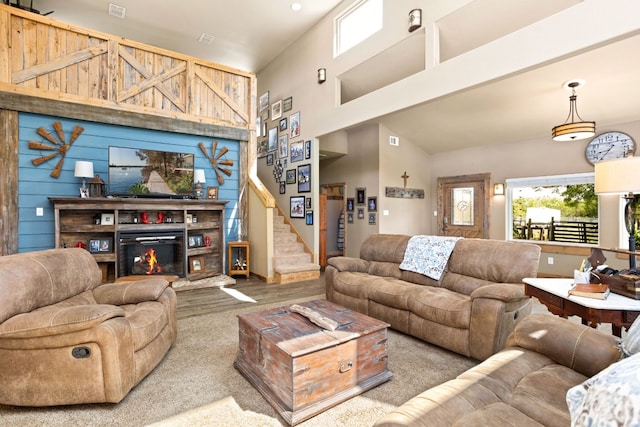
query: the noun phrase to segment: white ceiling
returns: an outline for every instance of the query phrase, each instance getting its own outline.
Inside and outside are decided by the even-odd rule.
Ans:
[[[568,113],[570,93],[560,88],[565,81],[578,78],[587,80],[586,86],[578,91],[579,112],[583,119],[596,121],[598,134],[619,124],[640,119],[640,86],[637,81],[640,74],[640,34],[629,38],[512,76],[376,119],[401,135],[423,146],[426,151],[433,153],[472,146],[506,143],[550,136],[551,128],[564,122]],[[339,4],[341,0],[297,0],[304,7],[295,13],[290,8],[291,0],[189,0],[183,4],[165,0],[111,0],[115,4],[126,8],[125,20],[108,15],[109,0],[33,0],[33,7],[43,13],[53,11],[52,18],[241,69],[257,73]],[[497,30],[493,8],[486,8],[458,17],[469,21],[463,25],[459,22],[440,22],[445,34],[447,24],[484,34],[488,24],[494,31],[509,31],[507,27]],[[578,2],[574,0],[531,0],[519,3],[516,11],[524,20],[529,12],[523,12],[523,5],[528,3],[532,12],[546,14]],[[457,46],[445,37],[442,49],[465,51],[473,46]],[[199,43],[198,39],[203,32],[216,37],[211,45]],[[483,4],[505,0],[483,0]],[[475,40],[476,36],[465,39]]]

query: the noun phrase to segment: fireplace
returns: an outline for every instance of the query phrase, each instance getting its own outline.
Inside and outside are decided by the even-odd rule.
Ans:
[[[166,230],[161,232],[149,232],[127,231],[118,233],[118,246],[119,256],[118,277],[132,275],[177,275],[181,277],[185,276],[184,259],[184,230]]]

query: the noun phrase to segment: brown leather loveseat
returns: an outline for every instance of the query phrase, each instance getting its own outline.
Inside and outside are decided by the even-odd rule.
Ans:
[[[154,369],[174,343],[177,335],[176,294],[165,280],[152,278],[145,280],[120,284],[101,284],[101,272],[92,255],[84,249],[70,248],[30,252],[0,257],[0,404],[23,406],[38,406],[121,401],[129,391]]]
[[[536,277],[541,249],[534,244],[483,239],[461,239],[456,241],[440,280],[400,268],[411,236],[403,235],[375,234],[367,237],[360,248],[360,258],[340,257],[329,258],[325,273],[326,298],[330,301],[389,323],[392,328],[463,355],[483,360],[502,349],[508,336],[520,320],[531,312],[531,300],[524,294],[523,277]]]

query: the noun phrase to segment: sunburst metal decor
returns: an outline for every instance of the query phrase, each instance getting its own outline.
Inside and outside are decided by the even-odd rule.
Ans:
[[[225,155],[228,151],[227,147],[222,147],[218,153],[217,148],[218,142],[214,140],[212,143],[212,151],[210,155],[202,141],[198,145],[205,156],[211,163],[216,174],[218,183],[221,185],[224,184],[224,177],[221,175],[224,174],[228,177],[232,176],[232,171],[229,169],[220,166],[233,166],[234,164],[233,160],[223,159],[221,161],[221,157]]]
[[[73,129],[68,144],[66,141],[62,125],[60,122],[53,122],[52,125],[55,131],[56,138],[42,126],[35,130],[38,134],[47,140],[47,142],[28,141],[28,145],[29,149],[44,151],[50,151],[53,153],[45,154],[40,157],[32,159],[33,166],[39,166],[48,161],[57,157],[60,157],[56,165],[50,174],[52,178],[59,178],[66,154],[73,144],[84,130],[81,126],[76,125]],[[54,145],[49,145],[49,143]]]

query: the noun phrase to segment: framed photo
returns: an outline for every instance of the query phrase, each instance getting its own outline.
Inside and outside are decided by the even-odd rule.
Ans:
[[[279,100],[271,105],[271,112],[272,120],[276,120],[282,116],[282,100]]]
[[[279,194],[285,194],[286,192],[286,182],[284,181],[280,181],[279,186]]]
[[[187,224],[191,224],[192,222],[192,214],[186,214],[185,221]]]
[[[365,204],[366,194],[366,188],[356,188],[356,202],[358,205],[362,205]]]
[[[349,212],[353,212],[354,210],[354,198],[347,198],[346,210]]]
[[[302,161],[304,158],[303,141],[298,141],[296,142],[292,142],[290,145],[290,160],[292,163],[295,162]]]
[[[114,214],[110,213],[105,213],[101,214],[101,225],[114,225]]]
[[[112,240],[111,238],[107,238],[103,239],[100,239],[99,253],[100,252],[111,252],[113,251]]]
[[[364,208],[358,208],[357,211],[357,215],[358,219],[364,219]]]
[[[295,113],[289,117],[290,135],[291,138],[299,137],[301,132],[300,127],[300,112]]]
[[[269,153],[266,157],[266,165],[268,166],[272,166],[273,164],[274,157],[272,153]]]
[[[369,197],[367,200],[368,211],[373,212],[377,211],[377,197]]]
[[[368,221],[369,225],[375,225],[376,223],[376,213],[369,213],[368,216]]]
[[[288,134],[284,134],[279,136],[278,143],[278,148],[279,158],[284,158],[286,159],[288,155]]]
[[[296,170],[294,169],[290,169],[286,171],[286,183],[289,184],[295,184],[296,182]]]
[[[311,157],[311,140],[307,140],[305,143],[304,149],[305,151],[305,159],[310,159]]]
[[[268,130],[268,152],[272,152],[277,150],[278,136],[278,127],[274,127]]]
[[[309,210],[305,212],[305,224],[308,225],[313,225],[313,211]]]
[[[204,244],[204,240],[203,235],[190,235],[188,239],[188,246],[189,248],[193,248],[202,247]]]
[[[267,137],[267,123],[266,121],[262,123],[262,131],[261,136]]]
[[[349,223],[353,223],[354,221],[354,214],[350,212],[350,213],[347,214],[347,222]]]
[[[286,112],[291,110],[292,108],[292,97],[287,97],[289,98],[284,99],[283,104],[283,112]]]
[[[93,253],[97,253],[100,252],[100,239],[90,239],[89,244],[89,252]]]
[[[218,191],[219,187],[217,186],[208,186],[207,189],[206,197],[207,199],[216,200],[218,199]]]
[[[298,170],[297,176],[298,184],[298,192],[300,193],[307,192],[311,192],[311,165],[309,164],[298,166],[297,170]]]
[[[193,256],[189,258],[189,271],[190,273],[194,273],[203,272],[205,269],[205,261],[203,256]]]
[[[279,128],[280,132],[282,132],[286,130],[288,126],[288,122],[286,117],[284,118],[282,118],[279,123]]]
[[[309,197],[308,196],[305,200],[305,209],[311,209],[312,203],[312,199]]]
[[[269,107],[269,92],[267,91],[259,97],[259,111],[261,112]]]
[[[268,153],[268,142],[267,140],[263,140],[257,143],[257,158],[261,158],[266,156]]]
[[[305,196],[291,196],[290,199],[290,218],[305,218]]]

